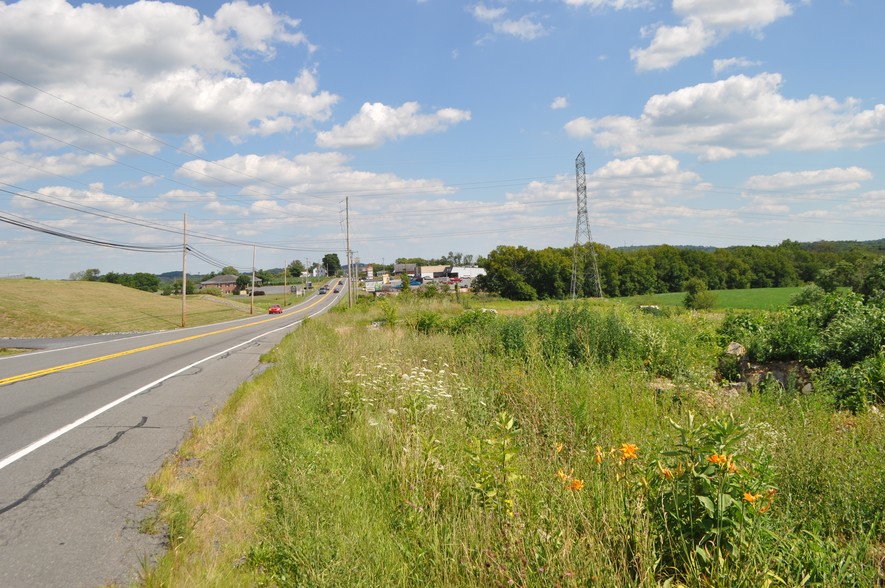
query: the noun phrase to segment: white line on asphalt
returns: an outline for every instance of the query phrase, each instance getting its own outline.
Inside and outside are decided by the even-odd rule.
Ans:
[[[176,376],[200,364],[228,353],[238,348],[251,343],[267,335],[299,325],[304,320],[303,319],[263,333],[253,338],[233,346],[225,350],[204,358],[156,380],[107,404],[19,450],[0,461],[0,470],[94,418],[99,415],[171,378]]]

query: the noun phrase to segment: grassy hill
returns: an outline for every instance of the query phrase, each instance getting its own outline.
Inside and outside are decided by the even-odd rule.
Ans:
[[[57,337],[122,332],[166,330],[181,327],[181,297],[165,297],[114,284],[93,282],[33,280],[0,280],[0,337]],[[187,302],[187,326],[195,326],[248,316],[249,307],[206,296],[190,296]]]

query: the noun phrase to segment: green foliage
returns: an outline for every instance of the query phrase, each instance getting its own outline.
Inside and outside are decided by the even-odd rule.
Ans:
[[[96,268],[91,268],[82,271],[76,272],[70,274],[69,279],[73,281],[99,281],[100,275],[100,270]]]
[[[301,276],[305,271],[305,266],[301,260],[295,260],[287,266],[286,270],[289,276],[297,278]]]
[[[803,288],[790,299],[790,306],[802,306],[822,303],[829,291],[818,285],[813,284]]]
[[[690,413],[685,426],[670,422],[681,436],[672,449],[663,452],[661,460],[650,466],[645,478],[649,484],[645,487],[646,503],[655,528],[662,557],[661,565],[665,574],[685,577],[695,573],[708,574],[711,569],[733,565],[725,560],[740,560],[746,556],[743,552],[752,541],[758,541],[756,522],[771,506],[775,490],[770,484],[770,474],[765,459],[739,453],[740,443],[746,434],[746,425],[737,424],[731,416],[698,424]]]
[[[880,299],[885,297],[885,257],[882,257],[869,269],[863,280],[861,288],[861,293],[869,299]]]
[[[484,439],[473,438],[467,450],[469,457],[469,471],[472,490],[483,507],[491,509],[500,517],[513,517],[517,492],[516,484],[520,477],[513,461],[517,457],[516,438],[520,430],[514,419],[504,411],[497,415],[494,425],[494,435]]]
[[[813,366],[821,366],[832,360],[846,366],[877,353],[885,340],[885,326],[883,310],[875,305],[864,305],[861,297],[851,292],[838,292],[821,295],[816,290],[810,290],[796,299],[798,305],[781,312],[749,314],[730,313],[719,330],[723,338],[740,342],[746,346],[753,361],[798,360]]]
[[[222,297],[223,295],[221,290],[217,287],[205,287],[200,290],[201,293],[206,295],[218,297]]]
[[[419,298],[426,299],[443,299],[448,297],[444,289],[437,285],[436,283],[431,281],[432,282],[425,282],[422,286],[418,288],[416,293]]]
[[[438,331],[442,328],[443,322],[443,317],[437,312],[429,311],[419,312],[416,322],[416,328],[418,331],[426,334]]]
[[[715,305],[715,295],[707,289],[706,282],[699,278],[691,278],[685,282],[686,296],[685,294],[684,304],[687,309],[698,310],[707,310],[712,309]]]
[[[880,351],[878,355],[865,358],[859,362],[848,367],[844,367],[835,362],[826,365],[815,373],[815,385],[821,389],[829,391],[832,397],[833,405],[838,409],[855,412],[864,410],[874,403],[885,403],[885,351]]]
[[[693,248],[678,248],[668,245],[623,249],[614,249],[595,244],[599,279],[606,297],[620,297],[682,291],[690,279],[703,281],[709,290],[719,290],[797,287],[814,279],[828,292],[842,286],[854,288],[860,286],[867,297],[875,297],[877,292],[885,293],[885,272],[883,262],[874,265],[868,258],[875,258],[875,254],[861,249],[838,251],[805,247],[797,243],[786,241],[775,247],[755,246],[708,250]],[[574,254],[571,248],[532,250],[523,247],[499,246],[481,261],[488,273],[475,283],[478,288],[513,300],[562,299],[569,295]],[[578,294],[583,297],[596,295],[596,287],[583,260],[578,265]],[[589,251],[578,259],[590,259]],[[705,294],[703,304],[709,304]]]
[[[322,261],[322,266],[327,271],[330,276],[338,275],[340,273],[342,266],[337,253],[328,253],[323,256]]]
[[[394,327],[398,319],[397,307],[386,297],[383,297],[378,300],[378,307],[381,309],[383,317],[383,321],[387,327],[392,328]]]

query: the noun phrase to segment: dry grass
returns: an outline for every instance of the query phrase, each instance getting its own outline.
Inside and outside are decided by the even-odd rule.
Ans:
[[[0,280],[0,337],[58,337],[122,332],[152,331],[173,329],[181,326],[181,297],[165,297],[114,284],[90,282],[35,280]],[[205,297],[188,297],[187,306],[187,326],[196,326],[239,318],[248,315],[248,306]]]

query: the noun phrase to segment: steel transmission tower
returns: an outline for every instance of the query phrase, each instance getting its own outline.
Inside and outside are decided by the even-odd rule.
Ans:
[[[597,262],[595,248],[590,229],[587,201],[586,176],[586,168],[584,155],[581,151],[576,159],[577,211],[577,217],[575,239],[573,251],[573,262],[571,288],[571,295],[572,299],[576,298],[578,287],[580,271],[589,277],[596,296],[600,298],[603,297]],[[591,259],[590,268],[585,260],[584,243],[589,250]]]

